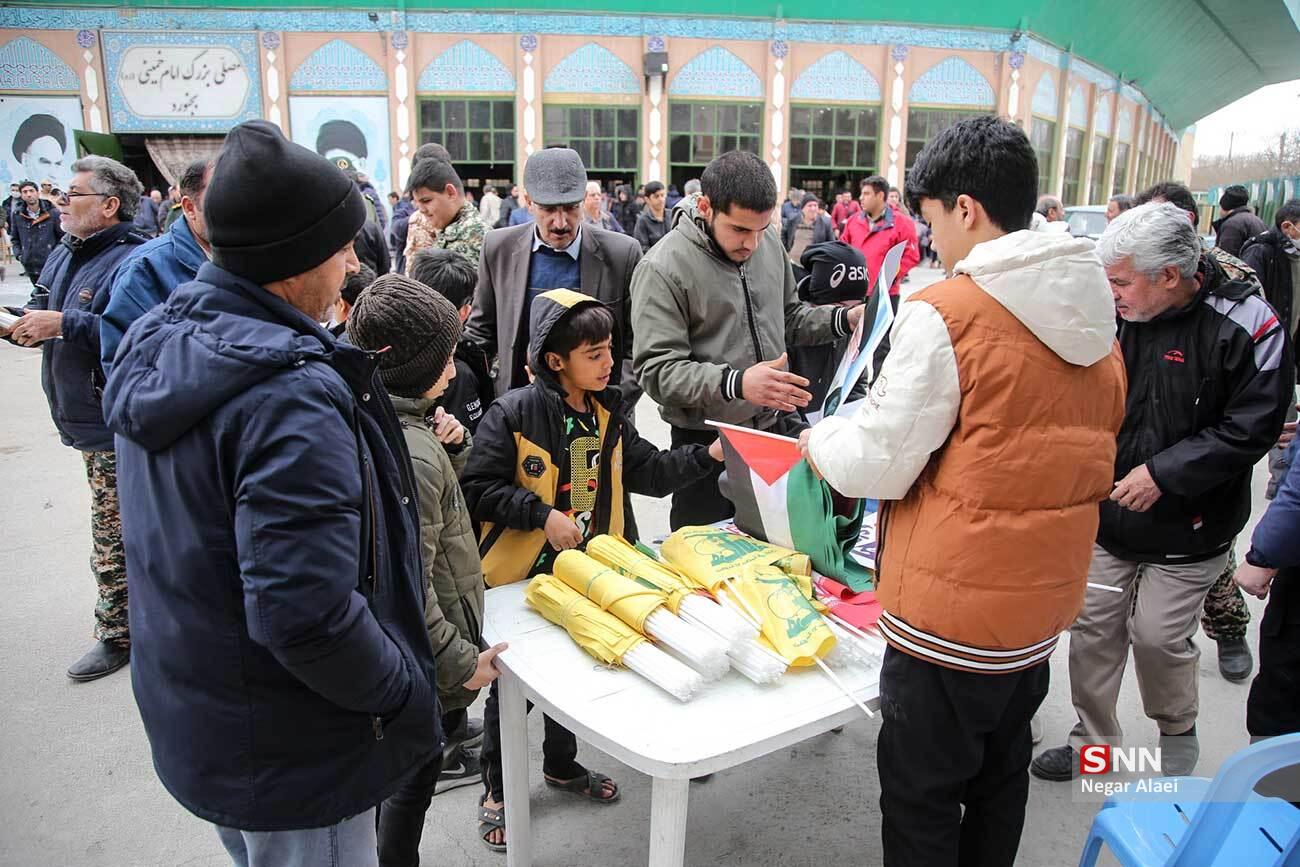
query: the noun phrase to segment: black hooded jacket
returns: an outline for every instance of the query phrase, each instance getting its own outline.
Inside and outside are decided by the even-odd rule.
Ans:
[[[1143,323],[1123,322],[1118,333],[1128,376],[1126,413],[1119,437],[1114,480],[1121,480],[1135,467],[1145,463],[1162,495],[1146,513],[1127,510],[1108,500],[1102,503],[1098,543],[1112,555],[1129,561],[1173,564],[1203,561],[1225,552],[1249,519],[1251,469],[1278,439],[1293,394],[1292,347],[1276,315],[1253,283],[1230,280],[1210,255],[1200,259],[1201,288],[1191,303]]]
[[[1295,302],[1290,256],[1287,250],[1291,244],[1290,240],[1277,226],[1250,238],[1241,249],[1241,259],[1254,270],[1263,286],[1266,299],[1277,313],[1284,327],[1288,327],[1292,320]],[[1297,334],[1290,335],[1293,347]]]
[[[543,528],[555,502],[558,486],[568,474],[569,456],[564,427],[563,388],[543,362],[541,348],[556,323],[576,305],[600,303],[568,290],[553,290],[537,296],[530,309],[529,363],[536,376],[531,384],[507,392],[490,406],[479,424],[470,458],[461,480],[469,512],[481,524],[480,547],[486,583],[494,587],[528,578],[547,541]],[[663,497],[706,476],[716,465],[703,445],[687,445],[665,452],[640,437],[623,409],[623,395],[613,386],[599,393],[592,392],[601,439],[599,487],[590,536],[610,533],[636,540],[627,493]]]

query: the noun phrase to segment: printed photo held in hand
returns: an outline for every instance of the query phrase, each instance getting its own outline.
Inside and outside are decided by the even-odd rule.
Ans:
[[[847,349],[828,388],[824,404],[818,409],[806,414],[809,423],[814,424],[826,416],[851,416],[858,406],[858,401],[848,402],[847,398],[865,377],[868,383],[876,379],[875,360],[876,352],[887,337],[894,318],[893,306],[889,300],[888,292],[881,289],[890,286],[897,272],[906,248],[906,242],[900,242],[890,249],[881,267],[876,286],[855,327]]]

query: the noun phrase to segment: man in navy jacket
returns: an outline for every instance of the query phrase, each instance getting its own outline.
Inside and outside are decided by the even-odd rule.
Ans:
[[[199,160],[187,167],[180,181],[182,216],[165,233],[140,247],[126,261],[117,274],[110,300],[101,320],[101,362],[107,377],[117,349],[129,326],[146,312],[167,298],[176,287],[194,279],[199,268],[207,259],[210,248],[202,212],[204,194],[211,171],[211,162]]]
[[[47,259],[23,316],[7,335],[14,344],[42,348],[42,382],[61,441],[82,453],[91,492],[92,566],[98,588],[94,631],[95,645],[66,672],[73,681],[91,681],[120,669],[128,662],[130,642],[127,613],[127,577],[118,506],[114,439],[104,422],[100,396],[104,380],[100,362],[100,323],[119,264],[146,239],[133,231],[131,222],[142,186],[132,171],[120,163],[97,155],[73,163],[74,176],[56,218],[62,222],[63,239]]]
[[[376,864],[375,807],[442,747],[431,649],[425,628],[417,500],[396,414],[376,373],[376,355],[336,341],[320,324],[339,297],[345,274],[358,267],[351,243],[367,214],[359,189],[332,163],[285,138],[274,124],[253,120],[231,130],[214,165],[204,207],[213,260],[132,326],[118,351],[105,395],[106,419],[117,434],[124,527],[131,570],[132,681],[157,772],[166,789],[188,810],[212,823],[235,863],[246,865]],[[267,210],[265,201],[294,200],[288,212]]]

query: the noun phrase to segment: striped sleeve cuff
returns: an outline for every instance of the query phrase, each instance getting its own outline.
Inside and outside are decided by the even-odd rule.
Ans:
[[[743,371],[732,368],[724,368],[721,383],[721,393],[724,400],[731,401],[742,399],[743,395],[742,381]]]
[[[833,323],[834,332],[837,339],[846,336],[850,333],[848,314],[848,308],[836,308]]]

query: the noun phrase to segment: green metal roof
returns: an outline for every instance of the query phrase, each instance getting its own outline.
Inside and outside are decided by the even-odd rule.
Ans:
[[[1181,128],[1266,84],[1300,78],[1300,0],[1000,0],[932,2],[869,4],[859,0],[810,0],[800,3],[771,0],[515,0],[275,0],[87,0],[73,5],[126,8],[229,8],[398,10],[411,12],[453,10],[599,13],[865,23],[914,24],[1019,30],[1052,43],[1137,85],[1176,130]]]

